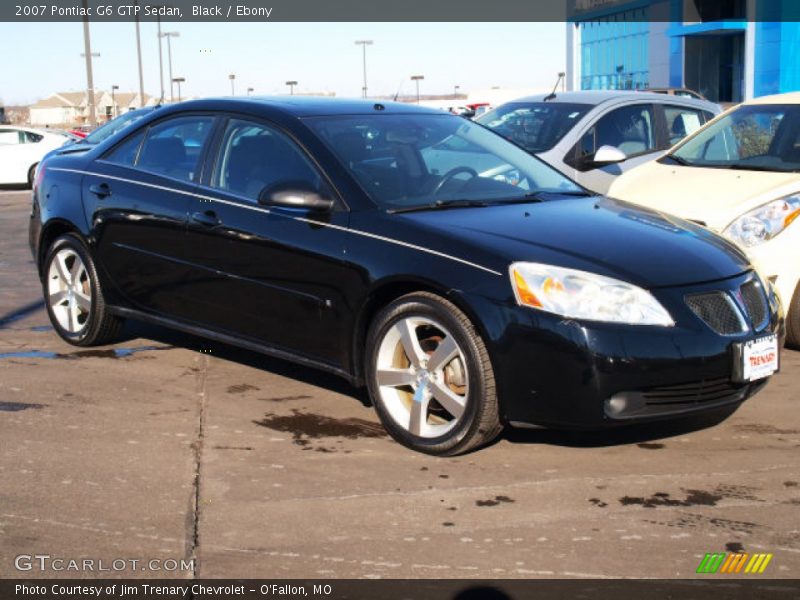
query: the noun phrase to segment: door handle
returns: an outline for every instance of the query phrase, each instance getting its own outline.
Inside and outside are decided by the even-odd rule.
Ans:
[[[98,184],[94,184],[89,187],[89,191],[93,194],[102,199],[111,195],[111,191],[110,186],[106,183],[102,183]]]
[[[192,214],[191,219],[195,222],[201,224],[205,226],[212,227],[220,224],[221,222],[217,215],[214,211],[209,210],[204,212],[196,212]]]

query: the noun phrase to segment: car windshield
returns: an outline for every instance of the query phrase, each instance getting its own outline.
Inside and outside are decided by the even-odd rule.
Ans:
[[[686,166],[786,172],[800,171],[800,105],[786,105],[769,104],[765,105],[744,105],[706,127],[682,144],[665,158]]]
[[[520,200],[541,192],[583,194],[582,188],[536,158],[477,124],[454,115],[418,114],[386,115],[367,115],[313,117],[306,120],[359,182],[375,203],[386,209],[400,209],[456,200],[490,203]]]
[[[521,146],[531,153],[545,152],[557,144],[593,106],[585,104],[542,102],[513,102],[501,106],[481,116],[476,121]]]
[[[91,144],[98,144],[114,134],[132,124],[150,112],[149,110],[136,110],[125,113],[106,123],[92,132],[84,138],[84,143]]]

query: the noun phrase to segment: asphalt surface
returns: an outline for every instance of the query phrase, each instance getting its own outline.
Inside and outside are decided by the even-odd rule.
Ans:
[[[800,575],[800,353],[783,350],[781,371],[763,391],[718,425],[696,422],[593,435],[514,430],[490,447],[459,458],[438,459],[410,452],[386,437],[362,392],[333,377],[253,353],[148,326],[131,325],[119,345],[88,350],[68,346],[50,329],[27,244],[29,192],[0,191],[0,577],[92,576],[92,572],[16,571],[14,557],[45,553],[55,558],[104,560],[196,559],[195,568],[178,572],[127,567],[113,574],[142,577],[423,578],[692,577],[705,552],[769,552],[775,554],[764,576],[788,578]]]

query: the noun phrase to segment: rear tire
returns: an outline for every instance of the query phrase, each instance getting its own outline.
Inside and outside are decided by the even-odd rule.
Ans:
[[[789,302],[786,313],[786,329],[787,333],[786,340],[786,346],[791,348],[800,350],[800,281],[795,290],[792,298]]]
[[[95,266],[87,248],[78,236],[73,234],[66,234],[56,239],[48,249],[44,260],[42,284],[45,303],[52,325],[61,338],[71,344],[79,346],[90,346],[110,343],[118,337],[124,324],[123,320],[109,313],[105,301]]]
[[[34,180],[36,169],[38,163],[37,163],[33,165],[29,168],[27,180],[28,180],[28,187],[32,189],[33,187]]]
[[[467,316],[452,303],[435,294],[419,292],[400,297],[382,310],[372,322],[368,332],[365,357],[365,371],[369,392],[377,413],[387,431],[395,440],[416,451],[439,456],[450,456],[466,452],[490,442],[502,431],[493,369],[485,344]]]

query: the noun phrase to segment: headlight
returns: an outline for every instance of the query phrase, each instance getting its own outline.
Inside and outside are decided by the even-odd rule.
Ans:
[[[517,262],[510,266],[511,282],[518,304],[577,319],[644,325],[674,326],[674,322],[669,314],[649,292],[625,282],[588,272],[551,266],[537,263]]]
[[[723,235],[745,247],[753,247],[771,239],[782,231],[800,215],[800,195],[793,195],[770,202],[743,215],[735,220],[723,231]]]

